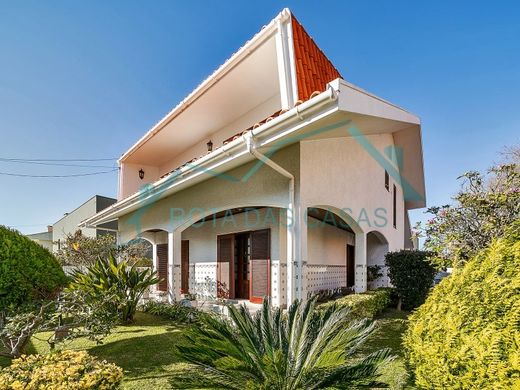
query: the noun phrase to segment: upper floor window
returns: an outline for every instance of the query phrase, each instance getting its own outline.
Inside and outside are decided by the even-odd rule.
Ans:
[[[388,192],[389,190],[389,175],[387,171],[385,169],[385,178],[384,176],[385,183],[385,187]]]
[[[396,213],[397,193],[397,190],[395,185],[393,185],[393,227],[396,228],[396,222],[397,218]]]

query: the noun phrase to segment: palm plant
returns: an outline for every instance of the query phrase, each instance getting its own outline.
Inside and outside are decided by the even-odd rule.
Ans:
[[[117,262],[114,256],[110,255],[107,260],[100,258],[91,266],[84,271],[76,271],[73,275],[73,281],[70,286],[71,289],[81,289],[87,292],[93,300],[103,296],[109,291],[115,298],[112,305],[114,310],[120,314],[122,320],[126,322],[131,322],[136,311],[139,302],[147,288],[159,282],[160,280],[155,272],[150,269],[140,270],[134,265],[130,266],[127,261]]]
[[[352,321],[348,309],[332,305],[322,310],[316,308],[317,296],[304,303],[297,300],[284,315],[281,309],[271,307],[269,300],[265,300],[262,309],[252,316],[246,307],[229,307],[230,320],[213,315],[201,316],[201,321],[189,330],[187,336],[189,344],[177,347],[181,356],[192,364],[193,370],[187,374],[179,373],[176,379],[182,382],[182,388],[265,389],[276,390],[346,389],[376,386],[381,367],[393,359],[388,349],[378,351],[364,357],[358,357],[354,354],[374,329],[374,323],[367,320]]]

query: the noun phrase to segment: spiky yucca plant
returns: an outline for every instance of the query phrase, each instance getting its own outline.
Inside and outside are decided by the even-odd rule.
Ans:
[[[374,330],[374,323],[367,320],[352,321],[348,309],[332,305],[323,310],[316,310],[316,296],[306,302],[295,301],[285,315],[281,309],[271,307],[269,300],[265,300],[261,310],[252,316],[246,307],[229,307],[230,320],[214,315],[201,316],[201,322],[189,330],[187,336],[189,343],[178,347],[181,356],[192,364],[193,371],[179,373],[172,384],[181,388],[259,389],[279,390],[341,389],[360,388],[377,384],[380,368],[393,359],[388,349],[378,351],[361,358],[354,355],[358,348]]]

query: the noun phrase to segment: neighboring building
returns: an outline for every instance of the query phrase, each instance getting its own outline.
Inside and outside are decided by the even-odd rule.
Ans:
[[[65,241],[67,236],[81,230],[83,235],[87,237],[97,237],[104,234],[117,234],[117,221],[115,221],[100,225],[95,228],[79,227],[80,223],[86,219],[105,209],[116,202],[117,199],[96,195],[72,211],[64,215],[61,219],[54,223],[52,230],[53,252],[57,252]]]
[[[52,226],[48,225],[50,226],[47,226],[47,231],[38,233],[31,234],[25,235],[29,238],[42,246],[52,252],[53,248],[52,233]]]
[[[181,292],[203,293],[209,288],[218,296],[261,302],[264,296],[271,296],[274,305],[286,306],[297,298],[305,299],[311,292],[348,286],[359,292],[389,283],[386,274],[368,285],[367,266],[383,264],[386,251],[412,247],[407,210],[425,206],[420,120],[414,114],[346,82],[287,8],[249,41],[159,122],[120,158],[119,199],[116,203],[86,220],[82,226],[97,227],[118,220],[120,241],[125,242],[138,237],[148,239],[154,247],[154,266],[165,279],[156,289],[168,292],[170,300],[179,299]]]

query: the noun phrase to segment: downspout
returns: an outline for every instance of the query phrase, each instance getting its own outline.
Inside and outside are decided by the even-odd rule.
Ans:
[[[258,151],[255,144],[253,135],[251,132],[247,132],[243,137],[247,147],[248,152],[256,158],[270,167],[283,176],[289,179],[289,203],[287,209],[287,265],[287,284],[286,288],[287,294],[287,306],[289,306],[298,295],[293,296],[293,289],[297,283],[294,278],[294,270],[293,266],[301,266],[301,258],[298,265],[297,265],[294,259],[295,249],[295,182],[294,175]]]

